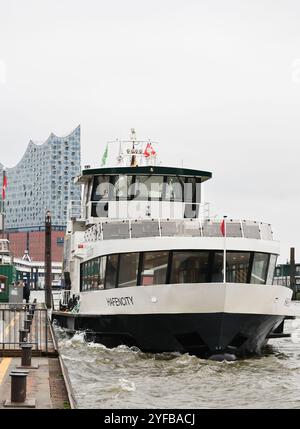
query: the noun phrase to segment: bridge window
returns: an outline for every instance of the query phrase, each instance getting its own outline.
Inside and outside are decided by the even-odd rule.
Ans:
[[[114,188],[114,192],[115,198],[119,199],[120,200],[127,200],[130,195],[132,192],[133,177],[131,176],[123,175],[119,175],[115,183]]]
[[[209,251],[177,251],[173,253],[171,275],[171,284],[182,283],[202,283],[207,281],[208,269]]]
[[[164,196],[164,200],[181,202],[183,201],[184,183],[184,179],[180,177],[172,176],[168,176],[166,179]]]
[[[141,285],[145,286],[152,285],[165,284],[166,282],[167,269],[168,265],[169,252],[147,252],[143,254],[143,260],[141,274]]]
[[[184,185],[184,201],[188,203],[200,203],[201,201],[201,183],[200,179],[194,178],[186,178],[186,181]]]
[[[110,176],[106,175],[103,175],[99,176],[95,176],[94,181],[92,193],[92,198],[91,196],[92,201],[108,200],[111,193],[111,191]]]
[[[164,177],[162,176],[153,176],[150,175],[146,176],[136,176],[135,181],[133,194],[135,199],[148,200],[148,199],[153,200],[158,200],[162,198],[163,183]]]

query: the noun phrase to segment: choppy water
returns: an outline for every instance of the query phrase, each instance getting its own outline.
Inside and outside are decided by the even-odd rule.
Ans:
[[[186,354],[148,354],[123,346],[110,350],[100,344],[86,343],[83,338],[83,334],[77,334],[70,340],[61,329],[57,328],[60,349],[67,367],[76,396],[80,408],[198,408],[300,408],[300,320],[289,321],[288,327],[293,337],[269,341],[264,356],[231,362],[216,362],[202,359]]]

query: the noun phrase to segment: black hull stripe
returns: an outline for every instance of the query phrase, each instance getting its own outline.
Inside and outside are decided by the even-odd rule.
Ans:
[[[72,331],[87,331],[87,339],[102,343],[108,347],[115,347],[122,344],[129,346],[135,346],[146,352],[173,352],[190,353],[205,357],[218,353],[233,353],[240,357],[255,354],[260,354],[269,334],[283,321],[284,316],[252,314],[207,313],[195,314],[154,314],[132,315],[94,315],[68,314],[54,311],[52,317],[59,325]]]

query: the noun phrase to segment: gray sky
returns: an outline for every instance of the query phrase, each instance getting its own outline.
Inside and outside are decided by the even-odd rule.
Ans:
[[[20,160],[30,139],[44,141],[52,131],[59,135],[67,134],[80,123],[82,128],[82,163],[99,164],[107,140],[128,137],[130,128],[135,127],[139,138],[150,138],[160,143],[160,153],[163,164],[183,166],[213,171],[213,179],[205,186],[205,197],[211,204],[213,213],[268,222],[272,224],[275,235],[282,243],[281,261],[287,260],[290,245],[296,247],[296,259],[300,261],[300,31],[300,1],[192,0],[25,0],[0,1],[0,124],[1,162],[10,168]]]

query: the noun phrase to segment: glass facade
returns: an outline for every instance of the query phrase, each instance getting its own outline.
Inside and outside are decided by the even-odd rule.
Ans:
[[[164,284],[173,284],[223,282],[223,252],[207,250],[196,251],[188,250],[178,251],[156,251],[115,254],[92,259],[81,264],[81,291],[105,289],[109,289],[117,287],[146,286]],[[264,253],[227,251],[226,264],[226,282],[233,283],[272,284],[277,256]]]
[[[6,169],[8,183],[5,203],[6,219],[6,229],[17,229],[43,227],[45,222],[45,212],[50,209],[52,216],[52,225],[65,227],[67,220],[67,210],[68,204],[71,200],[80,202],[81,196],[80,186],[74,184],[74,178],[81,172],[80,145],[80,125],[72,133],[65,137],[58,137],[52,133],[44,144],[38,145],[31,140],[22,159],[15,167]],[[3,167],[0,163],[0,173],[2,178]]]

